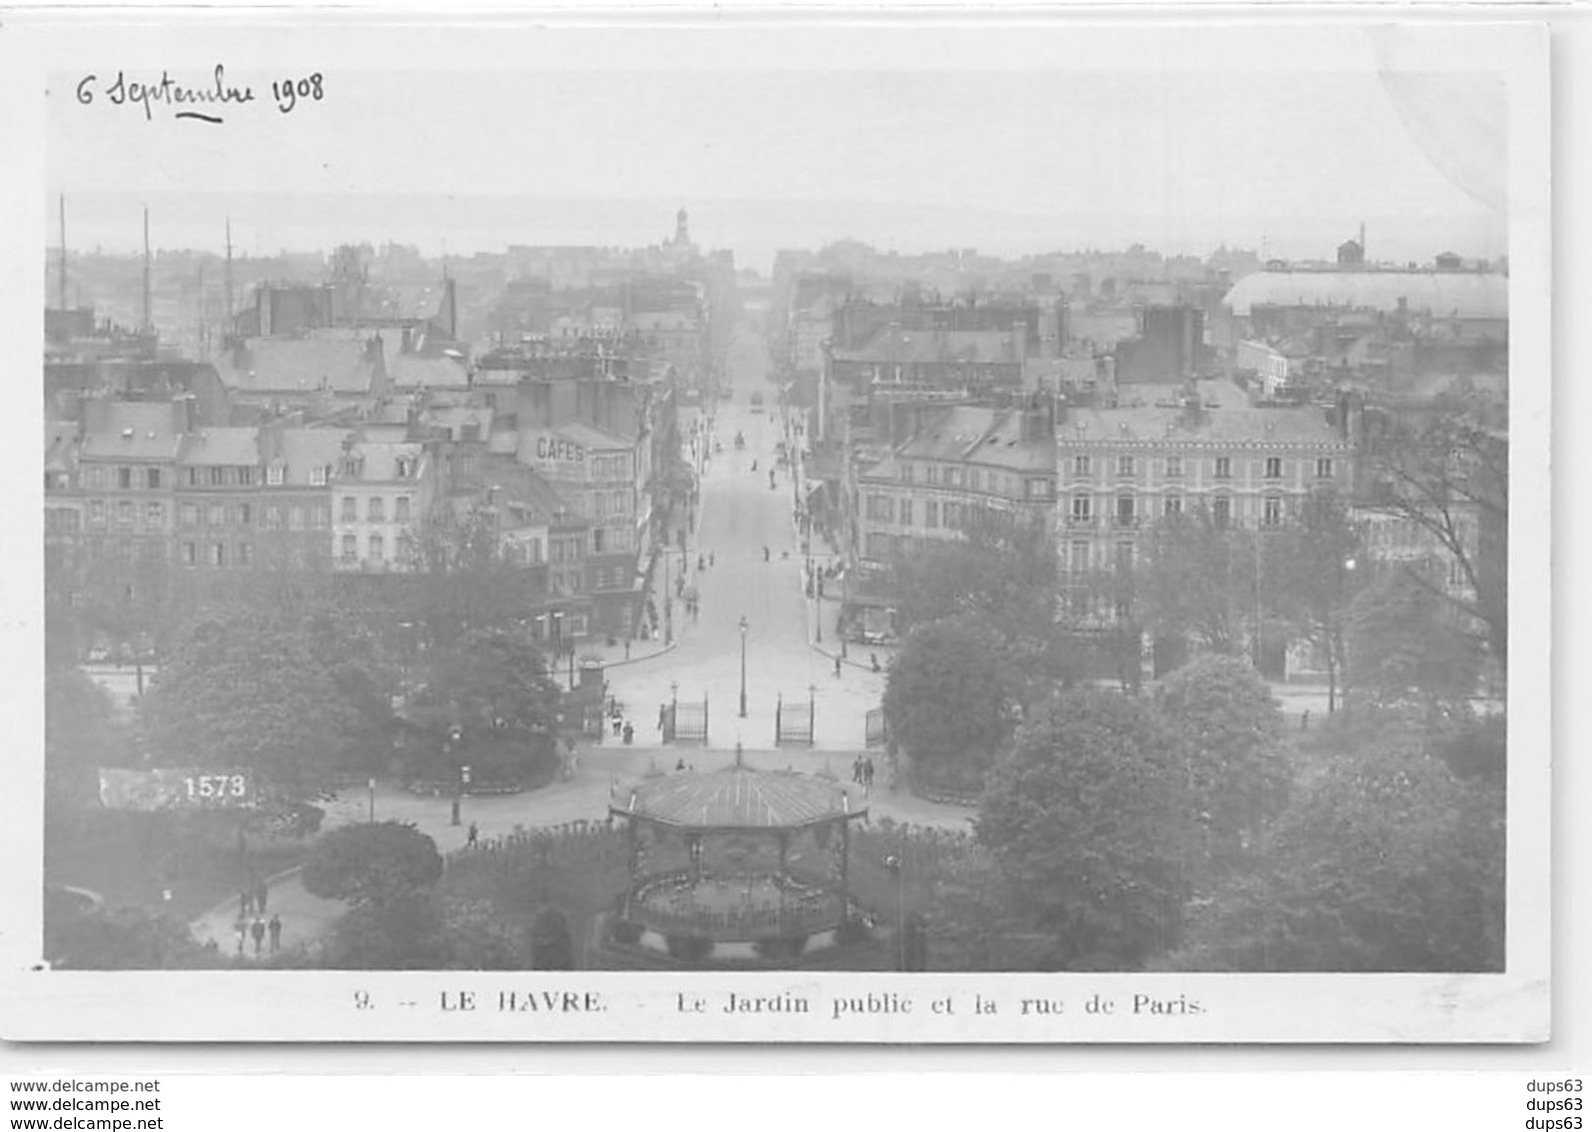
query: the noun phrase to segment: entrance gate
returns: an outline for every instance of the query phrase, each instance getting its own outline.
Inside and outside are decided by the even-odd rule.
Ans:
[[[815,715],[814,701],[815,687],[809,687],[809,699],[804,703],[798,700],[785,704],[782,693],[777,701],[775,727],[775,746],[798,745],[813,746]]]
[[[867,710],[865,718],[865,744],[869,749],[887,746],[889,739],[888,727],[884,711],[881,707]]]
[[[708,741],[708,698],[706,694],[700,703],[674,701],[665,709],[664,726],[664,743],[693,743],[706,746]]]

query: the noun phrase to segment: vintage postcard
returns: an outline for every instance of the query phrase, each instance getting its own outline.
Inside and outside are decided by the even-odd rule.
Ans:
[[[0,29],[7,295],[2,335],[15,401],[7,420],[4,727],[13,740],[0,825],[0,1034],[22,1040],[893,1042],[913,1043],[1546,1042],[1549,1032],[1549,37],[1541,24],[881,16],[869,22],[778,13],[476,19],[180,12],[21,15]]]

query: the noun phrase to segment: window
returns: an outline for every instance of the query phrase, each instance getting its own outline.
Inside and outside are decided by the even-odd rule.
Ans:
[[[1177,494],[1168,494],[1164,500],[1164,514],[1169,517],[1181,516],[1183,509],[1183,501],[1181,496]]]
[[[157,468],[150,468],[146,470],[146,487],[151,490],[158,490],[161,486],[161,469]]]
[[[1212,512],[1215,525],[1219,528],[1226,529],[1231,523],[1231,499],[1225,496],[1214,499],[1212,505]]]
[[[1090,496],[1082,494],[1076,494],[1072,497],[1071,506],[1071,520],[1075,523],[1088,523],[1092,516],[1092,500]]]
[[[1028,499],[1047,499],[1052,497],[1052,486],[1050,480],[1042,478],[1029,479],[1026,484]]]
[[[189,541],[184,543],[183,556],[184,565],[194,567],[198,565],[198,558],[197,543]]]
[[[1322,479],[1328,479],[1332,478],[1334,474],[1333,459],[1329,457],[1321,457],[1316,459],[1316,477]]]
[[[1120,455],[1117,460],[1117,475],[1123,477],[1131,477],[1136,474],[1135,465],[1135,458],[1131,455]]]
[[[330,504],[317,504],[314,509],[314,519],[316,527],[325,528],[330,526]]]
[[[322,465],[311,468],[310,481],[313,486],[325,486],[329,481],[329,466],[325,465]]]
[[[199,520],[198,508],[194,505],[185,503],[180,507],[180,521],[183,526],[191,527],[197,525]]]
[[[252,504],[245,503],[240,505],[238,509],[238,520],[240,525],[247,526],[252,525]]]
[[[900,515],[900,524],[904,526],[911,526],[913,523],[913,501],[909,498],[901,500]]]
[[[606,532],[604,528],[598,527],[593,529],[592,534],[592,552],[594,555],[605,553],[605,536]]]
[[[412,473],[413,462],[409,457],[399,456],[395,462],[395,470],[396,478],[401,479],[405,479],[410,477]],[[466,473],[470,471],[469,463],[467,460],[466,467]]]
[[[1133,563],[1134,551],[1134,543],[1130,540],[1120,540],[1115,543],[1115,561],[1118,569],[1130,569]]]
[[[1183,461],[1181,455],[1170,455],[1166,457],[1165,466],[1165,475],[1169,478],[1181,478],[1183,475]]]
[[[1231,458],[1226,456],[1220,456],[1215,458],[1215,469],[1214,474],[1217,479],[1231,479]]]
[[[341,512],[341,522],[356,522],[358,518],[357,511],[357,500],[353,497],[344,497],[342,501]]]
[[[901,477],[904,482],[909,483],[914,482],[915,476],[915,466],[910,463],[903,463],[901,467]]]
[[[120,467],[117,474],[118,486],[121,489],[130,489],[132,485],[132,469],[127,467]]]
[[[1071,544],[1069,561],[1072,569],[1077,572],[1088,570],[1090,563],[1090,543],[1082,540],[1074,540]]]
[[[236,561],[238,566],[243,567],[247,567],[251,564],[252,556],[252,549],[251,544],[246,542],[237,544],[236,553]]]
[[[373,533],[369,538],[369,558],[378,561],[385,561],[385,547],[383,535]]]
[[[394,519],[398,522],[407,522],[410,518],[410,498],[400,496],[395,501],[395,510]]]
[[[211,526],[221,527],[226,525],[226,510],[224,506],[218,505],[213,505],[208,510],[208,521]]]
[[[925,502],[924,515],[924,525],[929,528],[937,528],[939,525],[939,505],[937,501],[930,500]]]
[[[940,469],[938,465],[929,463],[926,467],[926,483],[933,485],[937,485],[940,481]]]
[[[1132,495],[1122,494],[1117,497],[1115,519],[1117,526],[1132,526],[1135,522],[1135,514],[1134,499]]]
[[[217,568],[221,568],[225,566],[226,556],[225,544],[218,542],[211,545],[210,552],[210,565]]]
[[[225,468],[219,466],[215,466],[208,469],[208,481],[210,486],[224,486],[226,481]]]
[[[290,528],[295,530],[299,529],[305,525],[305,513],[304,508],[298,505],[293,505],[288,511],[288,521]]]
[[[867,518],[872,521],[881,522],[892,522],[894,513],[893,502],[889,497],[878,495],[870,495],[867,500]]]
[[[285,480],[285,467],[279,463],[270,466],[267,470],[266,483],[271,486],[281,486]]]
[[[341,551],[343,559],[348,560],[354,560],[357,556],[357,544],[356,537],[351,534],[346,534],[342,536],[341,545]]]
[[[186,469],[186,480],[187,486],[196,487],[200,485],[199,469],[195,467],[190,467]]]
[[[1273,456],[1265,458],[1264,473],[1266,479],[1281,479],[1283,474],[1282,461],[1280,457]]]
[[[397,542],[397,560],[403,563],[412,563],[415,555],[414,539],[406,533],[399,536]],[[539,551],[539,544],[536,544]]]
[[[367,517],[369,522],[385,522],[385,515],[384,499],[380,497],[371,497],[367,504]]]
[[[89,523],[97,525],[103,525],[106,519],[105,504],[103,500],[90,500],[88,511]]]
[[[265,514],[265,528],[274,530],[282,528],[283,522],[283,507],[276,505],[266,507]]]
[[[962,486],[962,469],[959,467],[950,467],[945,470],[945,481],[948,486],[954,487],[958,487]]]
[[[239,485],[246,486],[253,486],[255,478],[255,468],[251,466],[241,466],[236,469],[236,481]]]
[[[1081,477],[1088,477],[1091,473],[1091,460],[1089,455],[1076,455],[1073,459],[1073,475]]]
[[[164,505],[158,502],[151,502],[146,505],[146,523],[153,526],[158,526],[164,523]]]
[[[981,490],[981,473],[976,469],[970,469],[967,474],[967,485],[970,490]]]
[[[1273,527],[1280,525],[1283,519],[1283,499],[1279,496],[1266,496],[1263,502],[1262,521],[1264,526]]]
[[[564,540],[560,539],[553,539],[550,544],[550,560],[555,563],[562,563],[565,558],[565,549]]]
[[[117,513],[117,521],[120,526],[131,526],[134,520],[134,511],[132,503],[124,501],[118,504]]]

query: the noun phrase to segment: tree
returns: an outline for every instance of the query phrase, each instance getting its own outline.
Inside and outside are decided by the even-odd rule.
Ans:
[[[1233,531],[1219,524],[1207,509],[1201,507],[1165,517],[1152,527],[1135,587],[1145,625],[1155,634],[1195,641],[1206,651],[1230,654],[1239,652],[1242,611],[1254,607],[1253,582],[1255,555],[1251,533]]]
[[[568,921],[558,908],[549,906],[538,915],[531,928],[532,970],[574,970],[574,951]]]
[[[1448,586],[1447,570],[1430,572],[1415,564],[1402,569],[1409,581],[1461,615],[1481,625],[1489,650],[1500,666],[1507,666],[1508,628],[1507,561],[1509,448],[1505,424],[1506,406],[1494,404],[1472,390],[1457,388],[1442,395],[1423,420],[1382,418],[1385,426],[1372,437],[1369,447],[1379,507],[1410,522],[1427,534],[1453,564],[1465,582],[1463,587]]]
[[[413,698],[412,721],[421,739],[412,773],[450,780],[459,773],[459,765],[469,764],[476,781],[519,781],[557,764],[559,689],[549,676],[546,659],[531,641],[516,633],[499,630],[473,630],[462,636],[454,647],[431,651],[424,686]],[[451,743],[450,733],[457,733],[458,743]]]
[[[381,904],[390,902],[437,882],[444,866],[433,839],[408,823],[389,821],[345,826],[325,834],[304,866],[301,875],[305,890],[323,898],[343,900],[353,904]]]
[[[1265,604],[1314,647],[1317,655],[1326,661],[1329,680],[1328,711],[1335,710],[1346,658],[1345,632],[1347,607],[1371,573],[1360,539],[1340,501],[1330,495],[1307,499],[1293,528],[1265,535],[1263,557]]]
[[[981,773],[1010,734],[1013,718],[1010,685],[1001,654],[985,631],[964,622],[944,621],[921,626],[909,635],[890,670],[882,705],[891,730],[905,751],[931,771],[955,766]]]
[[[1255,869],[1236,874],[1195,921],[1187,946],[1173,964],[1183,970],[1411,972],[1499,971],[1503,969],[1505,835],[1502,791],[1466,787],[1410,733],[1401,731],[1390,740],[1345,750],[1314,777],[1263,840]]]
[[[1157,705],[1174,739],[1174,752],[1187,781],[1189,802],[1197,816],[1195,827],[1207,861],[1219,868],[1231,863],[1256,837],[1262,827],[1285,807],[1293,773],[1279,746],[1283,728],[1280,707],[1252,666],[1234,658],[1212,654],[1199,658],[1169,675],[1158,689]]]
[[[449,952],[442,911],[432,893],[417,889],[403,889],[380,902],[360,904],[344,916],[334,927],[327,955],[327,965],[333,968],[375,970],[436,970],[448,967]]]
[[[409,554],[421,618],[426,627],[428,642],[434,647],[449,647],[470,630],[506,629],[529,607],[545,595],[545,573],[522,562],[503,538],[498,512],[493,507],[444,505],[422,519],[412,530]]]
[[[47,670],[45,674],[45,755],[46,795],[52,807],[83,807],[98,800],[99,767],[125,765],[129,754],[114,719],[114,708],[109,694],[84,673],[75,669]]]
[[[1356,597],[1348,612],[1349,657],[1356,684],[1382,703],[1395,703],[1414,698],[1435,706],[1465,702],[1475,692],[1480,678],[1480,661],[1475,640],[1456,623],[1455,612],[1406,570],[1389,570]]]
[[[313,797],[327,785],[340,752],[360,738],[360,711],[337,686],[333,669],[304,624],[263,613],[239,610],[208,614],[187,629],[172,650],[144,702],[141,717],[150,748],[164,765],[249,769],[266,793],[295,800]]]
[[[133,907],[85,910],[66,907],[52,907],[47,893],[44,939],[44,954],[56,969],[111,970],[188,969],[222,966],[219,955],[201,946],[193,937],[187,926],[156,913]]]
[[[1188,886],[1182,862],[1188,852],[1189,795],[1171,738],[1150,710],[1125,696],[1089,689],[1060,695],[1018,731],[1012,747],[992,772],[976,821],[977,839],[991,850],[1009,886],[1024,894],[1034,925],[1054,938],[1056,962],[1066,967],[1082,964],[1131,968],[1177,941]]]

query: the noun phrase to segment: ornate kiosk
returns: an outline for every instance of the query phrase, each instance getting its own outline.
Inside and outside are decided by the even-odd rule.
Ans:
[[[630,883],[608,932],[610,941],[619,947],[694,966],[729,964],[785,965],[864,942],[870,934],[866,914],[854,904],[846,885],[851,822],[867,818],[862,793],[823,776],[750,769],[738,763],[712,772],[679,771],[649,779],[614,796],[609,815],[624,823],[629,841]]]

